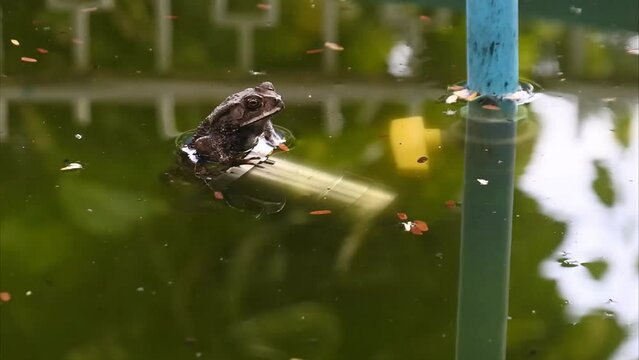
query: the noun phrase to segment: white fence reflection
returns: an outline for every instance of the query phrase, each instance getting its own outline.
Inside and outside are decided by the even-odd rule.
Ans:
[[[6,141],[9,136],[9,104],[14,103],[66,103],[72,106],[76,121],[82,125],[90,125],[92,117],[91,104],[96,103],[133,104],[147,104],[154,105],[157,111],[159,135],[164,138],[171,138],[178,134],[175,116],[175,105],[194,103],[209,105],[211,109],[228,95],[263,81],[262,77],[255,77],[254,82],[237,82],[229,83],[180,81],[174,80],[143,80],[137,81],[122,79],[93,82],[89,85],[82,83],[29,85],[29,91],[23,86],[3,86],[0,98],[0,141]],[[357,120],[368,124],[377,113],[377,104],[388,102],[406,105],[406,115],[418,115],[425,101],[435,99],[442,95],[443,89],[425,84],[391,83],[370,84],[362,83],[345,83],[339,85],[315,82],[310,85],[288,82],[277,82],[275,86],[288,105],[318,105],[322,110],[325,131],[330,135],[340,135],[344,120],[342,113],[342,103],[361,104],[362,110]]]

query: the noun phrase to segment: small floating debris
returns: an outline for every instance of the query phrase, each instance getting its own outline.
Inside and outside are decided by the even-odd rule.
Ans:
[[[456,110],[448,109],[442,113],[446,114],[444,115],[450,116],[454,115],[458,112]]]
[[[49,51],[47,49],[41,48],[36,48],[36,51],[41,54],[47,54]]]
[[[81,9],[81,12],[85,13],[94,12],[98,10],[98,7],[87,7],[89,8],[85,8]]]
[[[28,57],[21,57],[21,61],[23,62],[32,63],[36,63],[38,60],[34,58]]]
[[[255,5],[258,9],[266,11],[271,9],[271,5],[269,4],[263,3],[259,3]]]
[[[78,133],[79,134],[75,134],[74,137],[79,140],[82,139],[82,135]]]
[[[457,102],[458,98],[458,96],[454,94],[449,96],[445,99],[445,103],[448,104],[452,104]]]
[[[277,147],[281,150],[286,152],[290,150],[288,146],[286,144],[282,143],[279,143]]]
[[[470,89],[462,89],[460,90],[454,91],[453,94],[457,96],[459,99],[464,100],[469,102],[473,100],[478,97],[479,94],[477,92],[469,90]]]
[[[10,40],[11,44],[13,44],[15,46],[20,46],[20,42],[16,39],[12,39]]]
[[[400,223],[403,225],[405,231],[409,232],[415,235],[421,235],[429,230],[428,225],[424,222],[420,220],[417,220],[413,221],[408,221]]]
[[[484,186],[488,184],[489,181],[485,179],[481,179],[480,178],[476,179],[480,185]]]
[[[575,7],[574,5],[571,5],[569,9],[570,11],[571,12],[577,15],[580,15],[582,12],[582,8]]]
[[[411,223],[410,225],[409,232],[410,232],[415,235],[422,235],[423,233],[423,231],[422,231],[413,224],[415,223]]]
[[[261,71],[249,70],[249,74],[252,75],[266,75],[267,73],[263,71]]]
[[[60,169],[61,171],[65,171],[78,170],[83,168],[82,164],[81,164],[78,162],[72,162],[68,164]]]
[[[497,111],[501,110],[502,109],[498,106],[491,104],[486,104],[488,105],[484,105],[481,107],[488,110]]]
[[[428,159],[428,157],[424,156],[422,156],[416,160],[418,161],[416,162],[421,163],[425,163]]]
[[[324,49],[320,48],[318,49],[312,49],[306,50],[305,54],[315,54],[320,53],[324,51]]]
[[[164,18],[170,20],[174,20],[178,19],[178,16],[176,15],[168,15],[164,16]]]
[[[425,221],[418,220],[414,220],[413,223],[415,228],[416,228],[423,232],[427,232],[429,229],[427,223],[423,222]]]
[[[9,292],[3,291],[4,292],[0,292],[0,302],[5,303],[10,301],[11,299],[11,295]]]
[[[421,220],[408,221],[408,214],[401,212],[396,213],[398,220],[401,220],[400,224],[401,224],[405,232],[409,232],[415,235],[421,235],[429,230],[427,223]]]
[[[215,191],[214,194],[214,198],[217,200],[223,200],[224,198],[223,193],[219,191]]]
[[[444,204],[446,208],[455,208],[460,206],[461,204],[461,203],[454,200],[446,200]]]
[[[310,211],[309,214],[312,215],[327,215],[332,213],[332,211],[330,210],[324,209],[326,210],[318,210]]]
[[[329,49],[337,51],[343,51],[344,49],[345,48],[336,43],[332,42],[325,42],[324,46]]]
[[[431,21],[431,17],[430,17],[426,15],[420,15],[419,18],[420,21],[427,22]]]
[[[461,82],[447,87],[448,94],[443,96],[441,99],[445,99],[447,103],[451,103],[449,99],[462,100],[470,102],[481,97],[481,94],[466,87],[466,82]],[[515,92],[503,96],[504,99],[515,101],[519,106],[530,102],[535,99],[534,87],[535,84],[530,81],[523,80],[519,82],[518,88]],[[454,99],[453,95],[454,95],[458,98]],[[492,111],[497,109],[488,109]]]
[[[561,267],[566,267],[568,268],[573,267],[577,267],[581,265],[581,264],[578,260],[566,258],[561,258],[557,260],[559,261]]]

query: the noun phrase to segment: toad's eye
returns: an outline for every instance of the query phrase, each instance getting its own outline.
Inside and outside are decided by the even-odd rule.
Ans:
[[[248,97],[245,101],[246,106],[251,110],[254,110],[258,108],[262,105],[262,99],[259,97]]]

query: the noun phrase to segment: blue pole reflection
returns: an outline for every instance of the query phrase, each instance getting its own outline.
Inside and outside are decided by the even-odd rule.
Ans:
[[[466,126],[464,192],[462,215],[462,239],[461,244],[456,356],[457,360],[486,359],[496,360],[505,358],[508,298],[508,289],[513,203],[516,123],[515,118],[517,106],[513,101],[498,101],[499,111],[483,109],[479,102],[469,102]]]

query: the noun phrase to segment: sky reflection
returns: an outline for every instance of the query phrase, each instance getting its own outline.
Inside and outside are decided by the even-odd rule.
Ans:
[[[638,160],[637,132],[639,107],[636,101],[623,104],[631,114],[628,147],[621,143],[614,134],[621,128],[615,126],[615,114],[602,102],[598,109],[585,113],[580,110],[580,99],[574,96],[562,94],[558,96],[541,95],[531,106],[540,124],[538,140],[530,162],[519,182],[519,188],[537,201],[542,213],[566,224],[565,234],[555,253],[540,264],[540,275],[556,281],[559,295],[570,302],[566,307],[567,314],[574,322],[593,312],[604,310],[612,314],[619,325],[627,330],[627,338],[617,349],[611,358],[615,360],[631,360],[639,357],[638,324],[638,311],[639,275],[637,271],[638,247],[638,190],[637,186]],[[608,172],[615,197],[609,206],[595,192],[593,185],[597,177],[596,163]],[[597,278],[584,266],[564,267],[557,261],[563,255],[579,263],[604,262],[607,266],[601,277]]]

